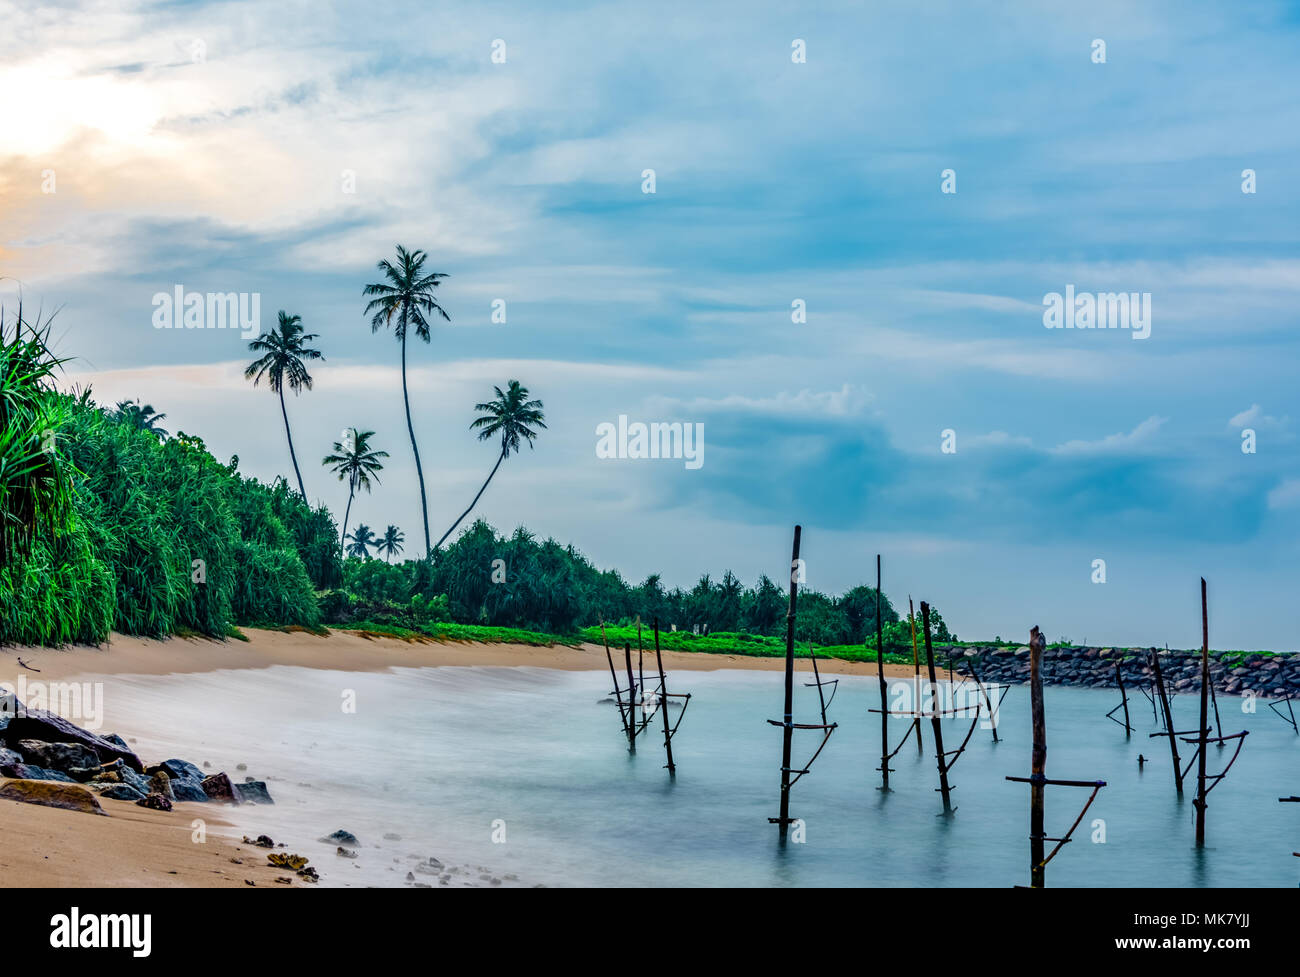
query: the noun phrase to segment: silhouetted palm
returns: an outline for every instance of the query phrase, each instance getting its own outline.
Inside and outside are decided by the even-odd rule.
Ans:
[[[349,497],[342,529],[343,539],[347,540],[347,526],[352,502],[358,488],[364,488],[369,494],[372,479],[378,484],[377,472],[384,468],[379,459],[388,457],[388,452],[372,450],[368,439],[374,435],[374,431],[360,431],[353,427],[345,432],[344,442],[335,442],[333,446],[335,453],[327,456],[322,460],[322,465],[333,466],[331,472],[337,474],[340,481],[347,479],[349,486]]]
[[[475,405],[475,410],[485,412],[471,423],[471,429],[479,429],[479,441],[489,440],[499,434],[501,439],[501,450],[494,467],[469,506],[437,543],[438,548],[472,510],[496,473],[501,463],[510,453],[519,451],[522,438],[531,448],[539,432],[533,428],[546,429],[541,400],[529,400],[529,391],[516,380],[509,380],[506,391],[494,386],[497,397],[492,401]]]
[[[388,558],[399,555],[403,550],[404,534],[396,527],[390,524],[387,528],[383,537],[378,539],[376,543],[376,552],[384,554],[386,562],[390,562]]]
[[[431,554],[426,495],[421,463],[411,418],[406,373],[406,342],[408,327],[414,327],[417,337],[428,343],[431,339],[427,314],[438,313],[446,322],[451,320],[432,294],[446,273],[423,273],[423,266],[427,256],[421,249],[410,253],[402,245],[397,245],[397,260],[395,264],[384,259],[377,266],[385,275],[386,281],[367,285],[362,292],[367,296],[374,296],[364,311],[371,316],[372,333],[386,326],[392,326],[401,346],[402,384],[407,425],[416,465],[420,491],[427,556]]]
[[[351,536],[345,537],[350,541],[346,551],[350,555],[368,559],[370,555],[369,551],[371,547],[376,545],[376,541],[370,528],[364,524],[360,524]]]
[[[306,343],[317,338],[318,334],[304,334],[300,316],[289,316],[282,309],[278,315],[278,330],[260,336],[249,344],[249,350],[264,354],[245,369],[245,379],[252,378],[255,388],[265,376],[272,391],[279,395],[291,458],[302,496],[306,502],[305,490],[293,445],[283,392],[286,383],[296,396],[302,388],[311,389],[313,381],[302,360],[324,359],[319,351],[307,347]]]
[[[169,436],[167,431],[158,426],[158,422],[167,417],[166,413],[156,413],[151,405],[139,405],[132,398],[118,403],[116,412],[119,419],[126,421],[138,430],[147,431],[162,440]]]

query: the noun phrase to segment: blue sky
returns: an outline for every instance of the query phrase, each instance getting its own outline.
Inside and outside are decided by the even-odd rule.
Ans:
[[[1212,643],[1220,647],[1300,647],[1285,607],[1299,579],[1300,488],[1293,375],[1300,276],[1300,106],[1295,99],[1300,8],[1295,3],[889,4],[545,4],[332,4],[0,4],[13,33],[0,43],[0,291],[59,306],[60,342],[101,401],[141,397],[263,479],[289,471],[277,401],[241,380],[244,344],[235,332],[154,331],[151,295],[172,290],[260,292],[267,326],[281,307],[301,315],[326,355],[313,391],[288,405],[309,494],[342,511],[347,492],[314,463],[348,425],[372,428],[392,457],[379,488],[354,506],[354,521],[402,526],[412,544],[422,533],[392,337],[370,335],[360,290],[397,242],[429,251],[452,321],[411,351],[410,381],[435,537],[463,510],[495,458],[467,431],[474,404],[514,377],[545,402],[549,426],[536,451],[510,458],[479,504],[485,519],[561,538],[635,581],[654,571],[685,587],[702,572],[781,575],[794,522],[803,523],[809,584],[835,593],[864,580],[878,551],[892,599],[930,599],[962,637],[1023,636],[1033,624],[1077,642],[1194,645],[1199,639],[1198,575],[1210,579]],[[1126,330],[1044,330],[1042,297],[1065,288],[1152,293],[1152,336],[1136,342]],[[706,463],[597,459],[595,427],[618,418],[705,424]],[[956,170],[957,193],[940,193],[942,170]],[[1256,431],[1257,452],[1241,453],[1241,428]],[[956,431],[957,453],[940,453],[942,430]],[[507,323],[489,321],[496,298],[507,301]],[[1242,194],[1242,170],[1256,171],[1257,193]],[[1106,560],[1107,583],[1092,583],[1092,560]],[[644,169],[655,169],[656,194],[641,193]],[[806,302],[807,322],[791,322],[793,300]],[[806,42],[806,63],[791,62],[793,40]],[[1106,41],[1106,63],[1093,63],[1093,39]]]

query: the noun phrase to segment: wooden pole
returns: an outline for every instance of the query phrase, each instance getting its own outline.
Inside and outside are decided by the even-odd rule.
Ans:
[[[916,635],[915,624],[915,615],[912,598],[909,594],[909,623],[913,648],[914,666],[914,687],[913,691],[914,701],[913,711],[917,714],[914,719],[914,725],[918,749],[918,753],[923,753],[922,728],[919,714],[920,710],[919,694],[920,676],[920,670]]]
[[[602,638],[604,642],[608,662],[620,715],[624,722],[626,733],[627,722],[624,713],[623,704],[618,685],[618,680],[612,660],[612,655],[609,648],[603,622],[601,624]]]
[[[660,691],[661,697],[660,708],[663,714],[663,722],[667,760],[667,768],[672,776],[675,776],[675,767],[671,745],[671,736],[668,712],[668,695],[660,648],[659,632],[657,617],[654,622],[655,653],[660,679]]]
[[[931,704],[932,730],[936,747],[936,756],[940,782],[940,791],[942,795],[945,815],[952,812],[945,754],[943,749],[942,730],[937,699],[937,681],[934,663],[929,623],[929,604],[922,600],[921,606],[924,640],[929,678],[931,689]]]
[[[627,676],[629,687],[628,725],[629,745],[630,752],[635,752],[636,723],[635,718],[635,705],[636,687],[633,675],[630,654],[630,644],[625,642],[625,657]]]
[[[882,790],[889,791],[889,768],[887,687],[884,672],[882,628],[881,555],[877,554],[877,586],[875,594],[878,679],[880,699],[881,731],[881,754]]]
[[[1031,709],[1033,744],[1031,760],[1031,822],[1030,829],[1031,851],[1031,887],[1042,889],[1045,885],[1044,844],[1045,839],[1044,820],[1045,767],[1047,755],[1046,731],[1041,668],[1042,657],[1045,646],[1045,637],[1035,625],[1030,634],[1030,673]]]
[[[1198,847],[1203,846],[1205,841],[1206,780],[1208,725],[1209,669],[1207,590],[1205,578],[1201,578],[1202,627],[1203,631],[1200,712],[1200,725],[1198,735],[1198,787],[1194,805],[1196,812],[1196,843]]]
[[[1154,676],[1171,750],[1176,788],[1178,795],[1182,796],[1182,767],[1176,743],[1176,733],[1161,670],[1158,650],[1153,648],[1151,653]]]
[[[1126,738],[1131,734],[1132,729],[1131,725],[1126,693],[1122,674],[1120,661],[1116,660],[1115,666],[1116,670],[1117,683],[1121,694],[1125,720]]]
[[[794,642],[797,601],[797,574],[801,537],[801,526],[795,525],[790,571],[789,600],[787,622],[783,724],[783,737],[779,829],[779,834],[782,841],[786,839],[789,822],[789,799],[791,764],[793,709]]]

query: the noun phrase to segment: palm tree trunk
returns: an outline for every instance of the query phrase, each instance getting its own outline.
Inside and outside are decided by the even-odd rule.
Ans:
[[[445,540],[472,510],[496,473],[500,465],[506,456],[506,451],[504,447],[497,461],[483,485],[472,501],[470,506],[465,510],[452,526],[439,541],[437,545],[439,548]]]
[[[283,393],[283,386],[281,385],[279,394],[291,458],[304,502],[307,502],[307,500],[299,467],[297,462],[292,440]]]
[[[344,556],[346,556],[346,531],[350,513],[350,507],[353,500],[355,490],[350,482],[350,489],[349,498],[345,512],[345,518],[343,526],[343,534],[342,545],[344,549]]]
[[[406,419],[416,465],[421,498],[424,531],[426,542],[426,557],[431,554],[430,535],[428,526],[427,503],[423,474],[411,418],[407,388],[406,365],[406,333],[404,328],[402,336],[401,347],[402,382]]]

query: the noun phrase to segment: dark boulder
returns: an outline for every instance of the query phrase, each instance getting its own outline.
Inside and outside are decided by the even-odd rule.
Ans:
[[[171,779],[170,784],[174,800],[186,802],[208,802],[210,799],[199,783],[188,779],[184,780]]]
[[[247,781],[234,785],[237,797],[242,802],[247,802],[265,804],[274,804],[264,781]]]
[[[94,751],[100,762],[109,762],[115,759],[121,759],[138,772],[143,772],[143,765],[134,753],[57,715],[44,710],[26,710],[23,715],[15,716],[9,720],[5,736],[11,745],[23,740],[34,740],[50,743],[74,743],[87,747]]]
[[[137,805],[151,809],[163,811],[171,811],[173,808],[172,801],[167,797],[158,793],[151,793],[145,797],[136,801]]]
[[[186,761],[178,759],[169,759],[159,764],[149,767],[144,772],[150,775],[154,775],[160,771],[165,772],[171,780],[190,779],[200,784],[206,775],[195,765]]]
[[[75,777],[74,771],[88,768],[97,769],[101,762],[96,752],[87,746],[72,742],[47,742],[31,739],[21,739],[14,743],[26,763],[67,773]]]
[[[354,846],[359,844],[358,838],[350,832],[343,829],[340,829],[327,836],[317,839],[324,843],[338,845],[350,845]]]
[[[146,797],[144,793],[125,783],[117,783],[99,792],[100,796],[114,800],[133,801],[138,801]]]
[[[235,786],[225,772],[220,772],[203,780],[201,786],[203,791],[212,802],[237,804],[241,801]]]

